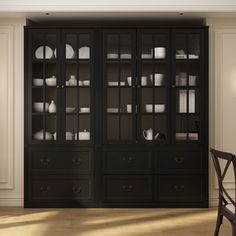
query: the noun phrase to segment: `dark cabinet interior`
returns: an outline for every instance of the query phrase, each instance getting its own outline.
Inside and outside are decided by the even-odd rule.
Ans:
[[[25,207],[58,207],[62,206],[87,207],[91,206],[104,207],[139,207],[149,206],[158,207],[175,206],[204,207],[208,206],[208,67],[208,28],[202,25],[189,27],[137,27],[67,27],[27,26],[25,30],[25,181]]]

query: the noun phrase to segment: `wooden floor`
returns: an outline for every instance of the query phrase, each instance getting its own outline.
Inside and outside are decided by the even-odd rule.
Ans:
[[[12,207],[0,207],[0,236],[153,236],[213,236],[216,217],[216,209],[27,209]],[[225,220],[222,227],[220,236],[231,236],[231,229],[230,224]]]

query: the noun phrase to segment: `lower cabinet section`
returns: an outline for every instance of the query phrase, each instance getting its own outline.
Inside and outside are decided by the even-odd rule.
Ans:
[[[54,176],[56,177],[33,177],[30,182],[30,186],[31,190],[30,193],[30,197],[31,201],[57,201],[61,202],[76,201],[93,201],[93,182],[90,176],[80,176],[71,178],[60,176],[61,177]]]
[[[153,193],[152,189],[153,187],[152,176],[146,175],[137,175],[129,176],[121,175],[123,176],[117,175],[113,175],[115,176],[104,176],[103,179],[103,200],[106,202],[151,202],[152,200]]]
[[[206,179],[204,180],[201,175],[193,175],[195,176],[187,175],[161,175],[157,177],[157,201],[166,202],[202,202],[204,199],[204,192],[206,184],[204,181],[206,181]]]

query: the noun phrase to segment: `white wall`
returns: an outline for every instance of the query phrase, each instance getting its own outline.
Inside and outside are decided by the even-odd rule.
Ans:
[[[0,101],[1,112],[0,113],[0,205],[23,205],[23,102],[23,83],[23,31],[24,19],[6,20],[1,19],[0,24]],[[209,83],[210,87],[209,98],[210,102],[209,113],[209,122],[210,146],[224,150],[228,150],[236,153],[235,137],[236,131],[236,66],[236,19],[232,20],[226,20],[208,19],[207,22],[210,27],[209,42],[210,40],[210,66],[209,70],[210,74]],[[210,176],[209,181],[210,205],[217,205],[218,189],[214,169],[210,157]],[[231,173],[227,178],[226,183],[231,192],[233,186],[233,176]]]
[[[23,31],[24,19],[19,19],[15,20],[1,20],[0,23],[0,105],[1,109],[0,116],[0,205],[23,205],[23,149],[24,145],[23,140],[23,96],[24,92],[23,85]]]

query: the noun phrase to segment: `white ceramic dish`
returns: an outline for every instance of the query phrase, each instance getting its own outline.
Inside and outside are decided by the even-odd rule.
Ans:
[[[125,82],[123,80],[121,83],[120,81],[120,86],[125,86]]]
[[[152,54],[142,54],[141,57],[143,59],[152,59],[153,55],[152,57]]]
[[[189,54],[189,59],[199,59],[199,55],[195,54]]]
[[[145,110],[148,114],[149,113],[153,112],[153,105],[151,104],[146,104],[145,106]]]
[[[129,53],[124,53],[120,55],[120,58],[123,59],[131,59],[131,54]]]
[[[36,78],[34,79],[33,80],[33,85],[36,86],[43,86],[44,81],[42,80],[44,79]]]
[[[108,85],[111,86],[118,86],[118,82],[108,82]]]
[[[79,48],[78,52],[79,58],[80,59],[89,59],[90,57],[90,48],[86,46]]]
[[[150,79],[152,84],[153,84],[154,81],[154,85],[155,86],[161,86],[163,82],[164,74],[155,73],[154,76],[154,80],[153,82],[153,74],[150,75]]]
[[[89,113],[90,112],[90,108],[88,107],[81,107],[80,110],[81,113]]]
[[[185,133],[176,133],[176,140],[187,140],[187,134]]]
[[[127,104],[127,113],[132,113],[132,104]]]
[[[43,59],[44,57],[44,46],[41,46],[37,48],[35,52],[35,58],[39,59]],[[45,59],[51,59],[53,56],[53,51],[49,46],[45,46]]]
[[[154,107],[156,113],[161,113],[165,112],[165,104],[155,104]]]
[[[128,78],[127,76],[127,81],[129,86],[132,86],[132,77],[130,75]]]
[[[185,54],[176,54],[176,59],[187,59],[187,55]]]
[[[75,56],[75,52],[72,46],[68,44],[66,44],[66,59],[73,59]],[[54,52],[55,58],[57,55],[57,49],[55,49]]]
[[[107,108],[107,112],[110,113],[118,113],[119,109],[117,108]]]
[[[49,86],[56,86],[57,82],[57,80],[55,76],[51,76],[53,77],[47,78],[45,79],[46,85]]]
[[[154,48],[154,54],[156,59],[164,59],[166,56],[166,48],[164,47],[158,47]]]
[[[147,76],[142,76],[141,79],[141,85],[143,86],[147,86]]]
[[[83,83],[84,86],[90,86],[90,80],[84,80]]]
[[[116,53],[108,53],[107,55],[107,59],[118,59],[118,54]]]
[[[45,131],[41,130],[35,133],[34,134],[33,136],[34,140],[44,140],[44,132]],[[53,136],[52,135],[52,134],[46,131],[45,134],[45,140],[51,140]]]
[[[44,105],[43,104],[45,103],[41,102],[34,102],[33,105],[33,110],[36,112],[44,112]],[[49,107],[49,103],[46,102],[45,105],[45,112],[48,112]]]
[[[195,75],[189,75],[189,86],[196,86],[197,76]]]
[[[72,132],[67,132],[65,133],[66,139],[67,140],[73,140],[73,136],[74,136]]]
[[[66,113],[71,113],[75,112],[76,108],[74,107],[66,107]]]
[[[78,133],[79,140],[90,140],[90,132],[85,130],[83,131]],[[77,140],[77,135],[75,136],[76,138]]]

